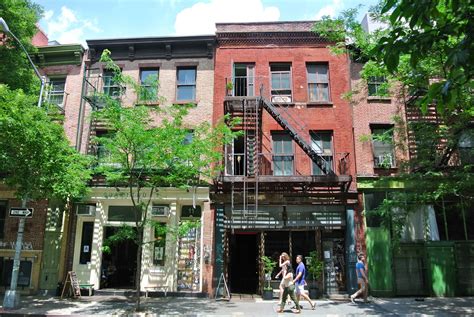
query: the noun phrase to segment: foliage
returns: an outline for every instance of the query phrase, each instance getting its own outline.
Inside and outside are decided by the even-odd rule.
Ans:
[[[272,273],[277,264],[277,262],[267,256],[261,256],[261,260],[263,265],[263,269],[265,274],[265,276],[270,276]],[[267,286],[263,289],[268,290],[272,290],[270,283],[271,277],[269,278],[267,278]]]
[[[307,263],[307,269],[309,274],[312,278],[314,280],[320,280],[322,277],[322,275],[324,267],[324,262],[320,259],[321,257],[320,253],[316,250],[309,252],[309,257]]]
[[[86,183],[90,176],[88,168],[89,160],[75,151],[70,145],[66,137],[62,126],[52,121],[43,108],[36,107],[37,97],[24,94],[21,90],[10,90],[6,85],[0,85],[0,170],[6,184],[16,189],[16,195],[20,198],[28,197],[32,199],[51,198],[58,198],[62,199],[80,197],[87,191]]]
[[[205,184],[220,170],[221,153],[217,149],[233,140],[232,126],[225,125],[224,120],[213,128],[208,122],[195,125],[191,131],[184,121],[192,105],[177,105],[158,107],[150,107],[140,103],[132,107],[123,107],[118,99],[103,94],[100,98],[104,101],[106,107],[94,113],[94,118],[106,123],[110,133],[95,138],[94,142],[102,149],[102,156],[97,162],[94,172],[105,175],[107,182],[118,187],[126,187],[130,195],[134,211],[136,235],[130,236],[137,245],[137,272],[141,272],[141,257],[143,245],[152,241],[145,241],[144,228],[153,227],[163,234],[170,234],[176,238],[184,236],[191,230],[199,226],[199,222],[183,221],[178,228],[163,225],[149,219],[149,209],[153,196],[159,193],[161,187],[173,187],[185,189]],[[114,73],[113,82],[120,87],[131,88],[137,95],[142,92],[142,86],[131,78],[122,74],[119,68],[110,57],[110,51],[104,50],[101,59],[106,69]],[[140,274],[136,276],[137,304],[136,309],[140,310]],[[119,239],[128,237],[119,233]],[[145,191],[147,195],[141,195]]]
[[[472,128],[474,112],[472,94],[474,83],[472,79],[473,71],[473,46],[472,39],[474,3],[453,0],[430,1],[384,0],[369,13],[375,21],[384,23],[385,28],[370,34],[364,31],[355,19],[357,9],[351,9],[342,13],[337,19],[326,17],[315,25],[315,31],[335,42],[339,53],[349,52],[353,61],[364,63],[360,77],[366,81],[372,76],[384,76],[389,80],[387,90],[396,87],[402,99],[414,113],[419,112],[419,120],[412,120],[404,124],[400,124],[400,118],[394,119],[396,140],[395,146],[406,153],[409,140],[411,147],[417,150],[405,161],[398,161],[400,173],[397,177],[411,191],[404,194],[403,199],[397,195],[388,197],[376,211],[385,218],[384,224],[391,229],[395,236],[399,234],[408,214],[421,206],[438,202],[445,197],[453,197],[471,204],[474,199],[472,194],[474,186],[472,161],[465,154],[463,162],[459,150],[459,145],[462,139]],[[368,141],[372,138],[361,136],[362,141]],[[380,177],[382,182],[388,177]]]
[[[21,88],[28,93],[37,93],[39,86],[39,80],[34,74],[26,55],[16,41],[10,35],[4,35],[4,40],[0,34],[0,72],[0,83],[7,84],[12,90]],[[29,52],[34,52],[35,48],[31,43],[32,37],[36,34],[37,30],[36,24],[40,18],[43,12],[42,8],[38,5],[28,0],[4,0],[0,2],[0,15],[8,25],[10,30],[20,41]]]

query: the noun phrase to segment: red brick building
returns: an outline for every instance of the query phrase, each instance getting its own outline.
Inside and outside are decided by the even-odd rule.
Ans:
[[[238,23],[217,23],[213,116],[215,122],[225,114],[240,120],[236,127],[243,134],[225,149],[224,171],[216,183],[216,193],[213,198],[216,212],[216,264],[214,277],[218,279],[222,271],[228,279],[232,293],[253,293],[261,291],[264,278],[260,257],[265,254],[277,260],[280,252],[288,252],[293,260],[298,253],[307,258],[310,251],[317,250],[325,265],[324,292],[328,294],[346,292],[354,287],[351,262],[355,262],[355,225],[354,218],[357,201],[353,179],[355,172],[351,106],[340,95],[350,90],[350,74],[348,57],[344,55],[333,55],[327,47],[331,44],[311,31],[314,22]]]

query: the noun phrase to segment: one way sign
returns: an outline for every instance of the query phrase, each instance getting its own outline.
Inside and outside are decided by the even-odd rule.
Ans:
[[[10,207],[10,211],[9,215],[12,217],[20,217],[31,218],[33,214],[34,209],[32,208],[28,208],[12,207],[11,209]]]

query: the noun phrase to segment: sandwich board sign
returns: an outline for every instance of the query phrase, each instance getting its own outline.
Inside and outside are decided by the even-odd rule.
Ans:
[[[9,216],[14,217],[18,217],[31,218],[33,214],[34,209],[32,208],[13,207],[10,208]]]

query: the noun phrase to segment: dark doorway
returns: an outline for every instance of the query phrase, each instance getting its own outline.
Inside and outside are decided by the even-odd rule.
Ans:
[[[258,241],[256,233],[245,233],[241,234],[237,233],[231,236],[231,247],[230,251],[231,255],[230,272],[230,285],[232,293],[238,293],[253,294],[257,293],[258,283],[258,263],[257,259],[258,255]]]
[[[102,258],[101,281],[101,288],[133,288],[135,284],[137,246],[131,239],[115,243],[110,246],[110,253],[103,252]],[[104,240],[115,234],[119,228],[117,227],[104,227],[105,235]]]

